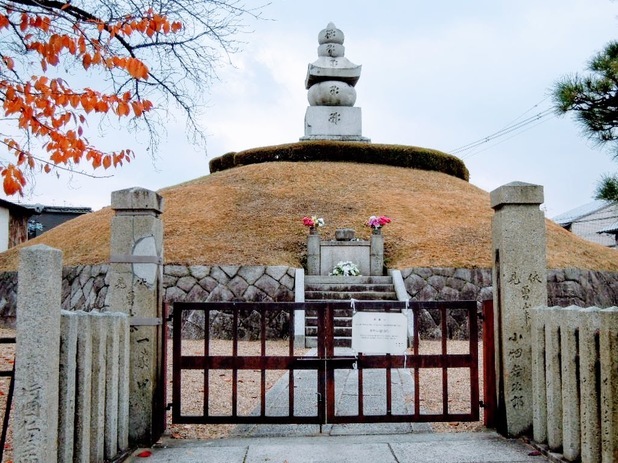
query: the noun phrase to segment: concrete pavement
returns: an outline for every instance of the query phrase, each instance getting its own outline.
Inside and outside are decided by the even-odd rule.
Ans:
[[[128,461],[150,463],[256,463],[260,462],[279,463],[359,463],[364,462],[397,463],[536,463],[549,461],[543,456],[535,456],[535,449],[519,440],[506,439],[493,432],[481,433],[425,433],[339,436],[319,435],[299,437],[257,437],[194,441],[163,439],[159,445],[149,450],[152,454],[147,457],[136,457],[143,449],[138,449]]]
[[[229,438],[214,440],[184,440],[165,437],[152,449],[137,449],[127,461],[150,463],[318,463],[360,463],[364,462],[393,463],[528,463],[549,461],[521,440],[508,440],[493,432],[475,433],[433,433],[428,423],[380,423],[376,424],[323,424],[321,433],[318,425],[238,425]],[[357,371],[353,370],[336,370],[335,375],[336,415],[357,414]],[[296,415],[316,415],[316,371],[295,371],[294,411]],[[391,378],[394,414],[412,413],[413,382],[408,369],[393,370]],[[364,377],[365,414],[379,414],[385,411],[385,395],[384,372],[365,370]],[[267,416],[287,415],[288,375],[284,375],[267,393],[266,404]],[[338,355],[349,354],[348,350],[339,350]],[[147,456],[137,456],[146,450]]]

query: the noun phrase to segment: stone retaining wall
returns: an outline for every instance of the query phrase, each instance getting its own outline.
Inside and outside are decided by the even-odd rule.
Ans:
[[[473,300],[480,301],[493,298],[491,269],[422,268],[410,268],[401,271],[406,289],[412,300],[416,301],[455,300]],[[440,311],[422,309],[419,315],[419,331],[421,335],[432,339],[441,337],[440,322]],[[469,331],[467,326],[468,318],[464,311],[452,311],[447,316],[447,328],[448,336],[453,339],[467,339]],[[479,319],[479,334],[482,330],[482,323]]]
[[[263,266],[196,266],[166,265],[164,268],[163,285],[165,293],[164,298],[166,302],[207,302],[230,301],[265,302],[294,302],[294,283],[295,269],[290,267],[282,266],[267,267]]]
[[[163,283],[165,293],[164,297],[166,302],[213,302],[230,301],[253,302],[294,302],[295,268],[280,266],[267,267],[261,266],[223,266],[219,267],[197,266],[165,265]],[[258,312],[251,310],[239,314],[238,327],[238,338],[244,340],[259,340],[260,328],[260,317]],[[204,338],[204,311],[192,311],[183,313],[182,338],[199,339]],[[266,318],[266,338],[286,338],[289,332],[289,318],[285,312],[271,311]],[[224,339],[230,338],[232,331],[232,314],[222,311],[210,313],[210,332],[212,336]]]
[[[408,293],[412,300],[472,300],[481,301],[493,298],[492,269],[418,268],[402,269],[402,276]],[[549,269],[547,275],[548,305],[565,307],[573,305],[583,307],[593,306],[600,307],[610,307],[618,305],[618,273],[572,269]],[[439,336],[439,314],[423,310],[420,316],[420,332],[432,337],[432,332]],[[448,318],[447,325],[449,333],[454,339],[465,338],[467,328],[464,319]],[[482,323],[478,327],[482,331]]]
[[[481,301],[493,298],[492,279],[492,269],[421,268],[410,268],[402,270],[402,275],[408,292],[413,300],[474,300]],[[610,307],[618,305],[618,273],[573,269],[550,269],[547,276],[548,288],[548,305],[566,307],[572,305],[583,307],[591,306],[604,307]]]
[[[163,271],[164,298],[166,302],[183,301],[294,301],[294,268],[282,266],[271,267],[259,266],[199,266],[165,265]],[[413,300],[483,300],[492,298],[491,269],[417,268],[402,269],[406,289]],[[569,305],[607,307],[618,306],[618,273],[570,269],[548,270],[548,305],[565,306]],[[107,276],[108,264],[67,267],[63,268],[62,308],[66,310],[107,310],[106,300],[109,282]],[[17,272],[0,273],[0,325],[14,326],[17,288]]]

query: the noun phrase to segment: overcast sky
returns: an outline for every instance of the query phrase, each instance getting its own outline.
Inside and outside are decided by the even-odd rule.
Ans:
[[[139,158],[107,179],[67,178],[39,178],[34,196],[24,197],[21,202],[100,208],[109,204],[111,191],[136,186],[157,190],[208,174],[208,160],[231,151],[297,141],[303,134],[303,120],[307,102],[304,81],[308,63],[317,59],[317,33],[331,21],[345,33],[346,58],[364,67],[357,88],[357,106],[363,109],[363,135],[378,143],[414,145],[450,152],[542,112],[551,107],[550,89],[560,76],[583,70],[590,57],[609,41],[617,38],[618,3],[607,0],[529,0],[507,1],[485,0],[418,0],[352,1],[318,0],[310,1],[275,0],[262,11],[266,20],[249,22],[253,33],[239,37],[246,42],[242,53],[231,56],[233,65],[219,68],[220,80],[212,85],[202,122],[208,134],[207,152],[188,144],[181,125],[170,121],[167,137],[155,162],[141,147],[139,140],[124,141],[120,149],[131,143]],[[582,136],[571,116],[560,118],[550,115],[515,132],[459,154],[470,171],[470,182],[487,191],[516,180],[545,186],[545,211],[549,218],[591,201],[600,175],[618,169],[607,150],[596,148]],[[113,134],[105,133],[104,142],[117,141]]]

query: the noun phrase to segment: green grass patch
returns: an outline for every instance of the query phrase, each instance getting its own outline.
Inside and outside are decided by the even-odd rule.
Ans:
[[[469,177],[469,172],[462,160],[456,157],[440,151],[415,146],[350,142],[326,141],[307,141],[301,142],[256,148],[238,152],[231,152],[211,160],[209,166],[212,173],[246,165],[280,161],[295,162],[327,161],[332,162],[349,162],[365,164],[377,164],[440,172],[468,181]]]

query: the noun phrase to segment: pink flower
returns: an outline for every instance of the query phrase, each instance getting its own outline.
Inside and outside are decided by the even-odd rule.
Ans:
[[[306,226],[311,227],[315,226],[315,222],[312,219],[312,218],[304,216],[302,220],[303,220],[303,224]]]
[[[389,223],[391,223],[391,219],[389,217],[385,216],[371,216],[366,224],[368,226],[372,228],[376,229],[380,228]]]
[[[391,220],[389,217],[385,216],[380,216],[378,220],[378,221],[381,227],[391,222]]]

